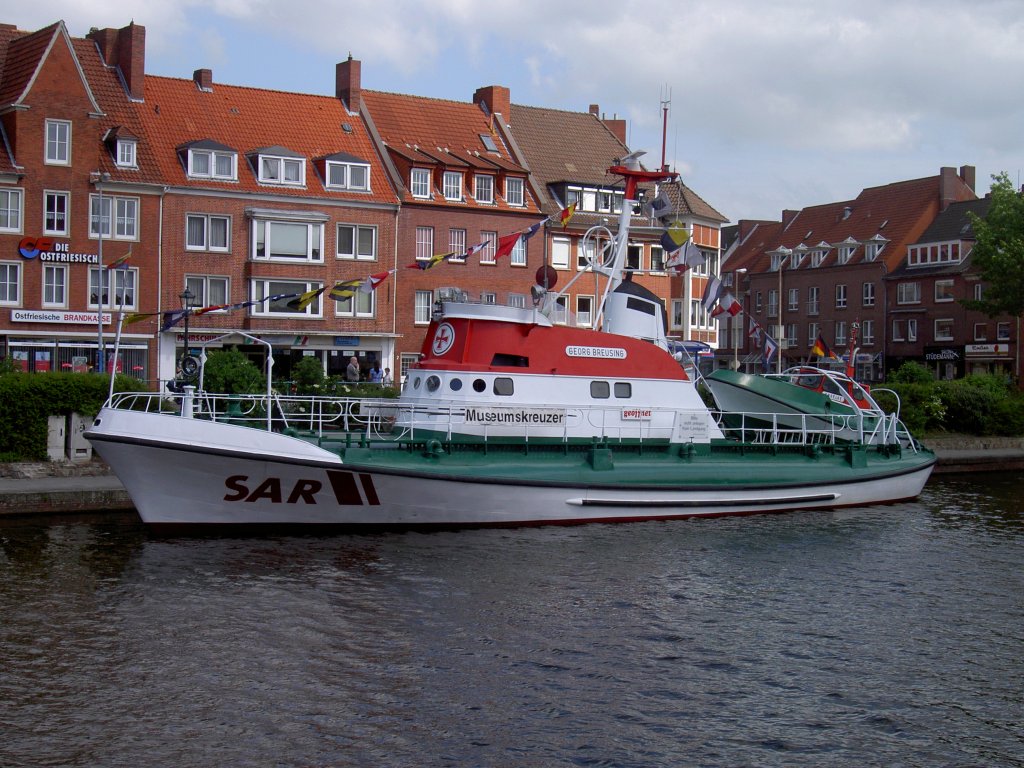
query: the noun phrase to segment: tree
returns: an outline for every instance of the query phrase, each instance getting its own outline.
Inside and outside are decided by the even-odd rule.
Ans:
[[[981,311],[991,317],[1006,314],[1016,317],[1024,313],[1024,196],[1015,189],[1007,174],[1003,173],[993,176],[990,207],[984,220],[970,212],[976,240],[972,253],[972,264],[987,285],[982,300],[964,299],[960,302],[969,309]]]

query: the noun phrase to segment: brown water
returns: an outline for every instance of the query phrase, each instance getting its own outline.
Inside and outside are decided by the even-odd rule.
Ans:
[[[1024,476],[980,476],[935,480],[916,503],[842,512],[564,528],[256,538],[156,538],[126,515],[0,523],[0,766],[775,766],[1024,766]]]

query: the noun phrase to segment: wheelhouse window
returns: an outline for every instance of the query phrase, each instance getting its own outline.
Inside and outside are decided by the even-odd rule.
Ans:
[[[48,308],[67,308],[67,265],[51,265],[43,264],[43,285],[42,306]]]
[[[271,220],[258,218],[252,220],[252,259],[257,260],[269,260],[322,262],[323,224],[318,222],[306,222]]]
[[[339,224],[337,228],[337,259],[375,261],[377,257],[377,228],[373,226],[346,224]]]
[[[476,174],[474,178],[474,196],[477,202],[484,204],[490,204],[494,203],[494,177],[486,174]]]
[[[219,306],[228,304],[230,292],[229,287],[229,278],[225,276],[197,275],[185,275],[185,284],[189,291],[193,294],[192,305],[196,307]],[[213,310],[212,312],[224,313],[224,310]]]
[[[306,281],[290,281],[270,279],[254,279],[251,284],[251,299],[255,302],[252,307],[252,317],[322,317],[321,296],[315,297],[305,309],[299,310],[287,305],[298,295],[321,288],[322,283]]]
[[[463,196],[462,191],[463,177],[462,173],[453,171],[445,171],[443,175],[443,193],[446,200],[453,201],[463,201]]]
[[[0,306],[16,306],[20,304],[21,268],[21,262],[0,262]]]
[[[517,177],[508,177],[506,180],[506,201],[511,206],[522,207],[524,204],[524,179]]]
[[[416,325],[426,325],[431,321],[433,305],[433,292],[429,290],[418,290],[415,292],[414,321]]]
[[[186,214],[186,250],[227,252],[229,249],[230,217],[226,216],[201,214]]]
[[[45,163],[53,165],[70,165],[71,161],[70,155],[71,147],[71,122],[62,120],[45,120]]]
[[[23,195],[21,189],[11,189],[7,190],[0,190],[0,232],[6,232],[17,233],[21,231],[22,225],[22,205]]]
[[[331,189],[344,189],[358,191],[370,191],[370,168],[369,164],[350,162],[326,161],[326,186]]]
[[[44,234],[59,235],[67,235],[69,231],[69,193],[60,191],[45,191],[44,196]]]
[[[410,190],[414,198],[427,199],[431,198],[431,175],[429,170],[424,168],[412,168],[410,176]]]
[[[90,238],[98,238],[102,229],[102,237],[118,240],[136,240],[138,236],[138,198],[96,194],[90,196]]]

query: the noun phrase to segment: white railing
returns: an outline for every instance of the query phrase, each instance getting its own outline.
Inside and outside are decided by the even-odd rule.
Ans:
[[[477,408],[464,404],[417,405],[392,399],[378,399],[266,394],[230,395],[196,392],[190,387],[182,394],[142,393],[115,393],[108,402],[109,408],[147,411],[256,428],[294,431],[297,435],[322,442],[364,440],[370,442],[431,439],[506,442],[510,439],[567,442],[583,438],[612,442],[631,441],[668,443],[679,436],[713,429],[713,419],[726,437],[743,443],[787,445],[831,445],[842,443],[898,444],[917,450],[916,444],[895,414],[865,419],[864,415],[823,415],[694,411],[670,408],[644,408],[639,415],[619,406],[529,408],[489,404]],[[536,424],[522,414],[541,414]]]

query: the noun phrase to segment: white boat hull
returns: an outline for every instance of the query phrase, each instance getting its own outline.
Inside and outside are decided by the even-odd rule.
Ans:
[[[543,524],[748,514],[799,509],[829,508],[890,502],[916,496],[927,481],[932,465],[895,476],[781,488],[745,487],[680,487],[671,489],[593,485],[466,479],[346,465],[338,456],[299,439],[243,427],[158,414],[104,409],[86,436],[123,482],[144,522],[161,525],[322,525],[414,527]]]

